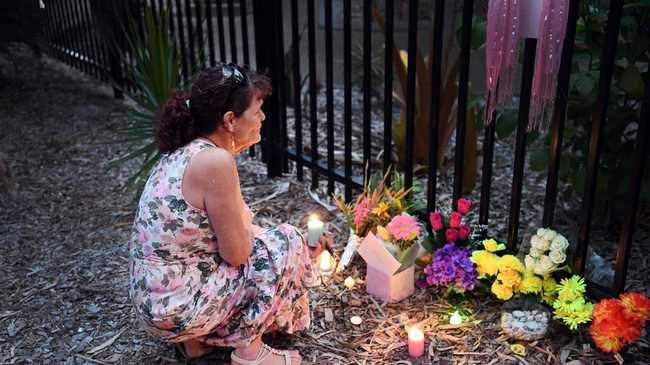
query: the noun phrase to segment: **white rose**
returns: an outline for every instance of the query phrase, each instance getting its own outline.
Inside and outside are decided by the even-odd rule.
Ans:
[[[535,235],[531,237],[531,246],[532,248],[542,252],[542,253],[548,250],[550,243],[538,235]]]
[[[543,237],[546,241],[551,242],[556,236],[557,234],[554,230],[548,229],[547,228],[543,235]]]
[[[544,251],[542,251],[534,247],[530,249],[529,254],[530,256],[534,258],[538,258],[544,254]]]
[[[542,236],[543,236],[546,231],[546,229],[544,228],[539,228],[536,233],[536,235],[541,237]]]
[[[548,256],[553,263],[558,265],[563,263],[566,259],[566,254],[562,251],[555,250],[551,250]]]
[[[534,270],[535,266],[537,260],[529,255],[526,255],[524,259],[526,269],[530,270]]]
[[[535,265],[534,272],[539,275],[544,275],[555,269],[555,265],[548,256],[544,255],[537,260],[537,261]]]
[[[568,248],[569,244],[568,240],[562,235],[560,234],[559,233],[551,243],[550,248],[553,251],[559,251],[563,252]]]

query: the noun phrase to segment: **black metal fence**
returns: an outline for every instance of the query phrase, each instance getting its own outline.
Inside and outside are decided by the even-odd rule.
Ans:
[[[334,193],[336,184],[342,184],[346,198],[351,200],[353,189],[361,186],[364,176],[353,170],[353,151],[361,151],[362,165],[369,165],[372,147],[378,144],[383,151],[382,166],[384,170],[396,162],[392,159],[393,88],[393,52],[395,25],[395,0],[383,0],[385,25],[382,32],[372,32],[372,7],[377,1],[353,0],[277,0],[229,1],[152,0],[145,2],[154,9],[171,8],[176,22],[171,27],[182,56],[183,74],[187,79],[192,68],[214,64],[216,60],[251,63],[271,74],[275,93],[265,103],[267,118],[263,128],[262,158],[267,163],[269,177],[278,176],[288,171],[291,160],[295,164],[297,179],[304,180],[303,168],[311,169],[311,187],[318,187],[320,178],[327,179],[327,193]],[[105,81],[112,80],[120,82],[121,64],[106,42],[99,37],[88,0],[46,0],[51,54],[68,64]],[[575,265],[580,273],[584,272],[596,197],[596,186],[610,91],[623,6],[623,0],[611,0],[602,55],[597,100],[598,109],[594,111],[584,193],[581,207]],[[571,0],[565,44],[558,77],[556,105],[550,130],[551,142],[542,225],[552,228],[558,196],[558,181],[574,43],[580,1]],[[590,288],[597,293],[612,295],[623,291],[635,225],[644,167],[648,154],[650,114],[650,87],[646,83],[627,199],[629,204],[618,246],[613,288],[590,281]],[[527,142],[527,126],[536,44],[536,39],[525,39],[508,228],[508,242],[517,245]],[[455,131],[453,201],[462,196],[464,147],[467,119],[474,0],[463,0]],[[445,29],[445,7],[453,5],[453,1],[433,0],[432,39],[433,58],[430,75],[431,103],[429,161],[437,161],[443,57],[443,33]],[[371,124],[371,73],[373,50],[372,35],[383,44],[383,132],[381,141],[373,143]],[[354,125],[352,115],[352,5],[361,10],[362,53],[362,126]],[[407,67],[406,118],[404,175],[407,186],[413,184],[416,99],[416,67]],[[483,158],[480,191],[479,223],[489,223],[493,161],[495,142],[495,122],[484,129]],[[408,7],[407,49],[409,66],[417,63],[419,1],[398,2]],[[335,4],[342,13],[342,63],[335,74],[334,65],[333,8]],[[318,65],[325,63],[325,128],[319,128],[318,107]],[[428,212],[436,209],[437,167],[435,162],[428,165],[427,188]],[[316,4],[323,8],[324,55],[316,51],[320,43],[316,38]],[[334,80],[342,74],[343,109],[342,116],[335,117]],[[307,55],[302,55],[301,41],[305,27],[307,34]],[[208,49],[206,64],[198,64],[200,51]],[[360,127],[361,138],[353,142],[353,127]],[[302,98],[303,80],[307,76],[307,98]],[[249,25],[254,31],[253,47],[249,45]],[[309,144],[302,141],[309,121]],[[342,149],[343,163],[337,163],[334,156]],[[283,4],[289,7],[290,19],[284,19]],[[248,10],[252,10],[253,24],[249,23]],[[304,101],[309,101],[303,116]],[[229,22],[226,30],[224,14]]]

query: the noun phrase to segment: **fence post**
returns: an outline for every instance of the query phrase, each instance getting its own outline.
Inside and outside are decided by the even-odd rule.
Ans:
[[[284,48],[280,37],[282,24],[282,0],[253,0],[253,10],[254,30],[257,70],[268,75],[271,79],[273,90],[273,94],[268,97],[264,103],[263,110],[266,115],[266,119],[262,127],[262,159],[267,165],[267,173],[269,177],[282,176],[284,152],[282,148],[281,107],[281,89],[284,78],[281,66],[281,59],[284,55],[279,51]]]

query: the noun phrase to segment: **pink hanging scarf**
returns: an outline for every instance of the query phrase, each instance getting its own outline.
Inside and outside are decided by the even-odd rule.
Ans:
[[[517,50],[520,39],[519,25],[521,12],[520,5],[521,0],[490,0],[488,8],[488,23],[486,69],[486,124],[491,123],[494,110],[508,102],[512,96],[512,83],[517,64]],[[556,90],[556,83],[566,30],[568,11],[568,0],[543,0],[542,8],[538,30],[538,39],[529,118],[528,130],[545,130],[552,113]]]

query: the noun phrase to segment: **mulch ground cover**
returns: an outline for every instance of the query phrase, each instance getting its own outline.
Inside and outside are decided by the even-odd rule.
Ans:
[[[127,292],[128,242],[136,197],[134,193],[120,188],[137,166],[137,160],[109,170],[107,164],[130,149],[128,144],[104,143],[115,137],[115,128],[125,123],[124,102],[114,99],[110,88],[46,57],[38,60],[22,54],[19,59],[19,72],[6,72],[0,84],[0,246],[0,364],[179,364],[187,362],[176,357],[173,347],[155,339],[137,327]],[[546,339],[526,344],[528,354],[524,357],[511,353],[511,342],[499,329],[500,303],[491,296],[481,294],[447,300],[433,289],[417,290],[413,296],[397,304],[384,304],[366,294],[364,286],[365,264],[357,257],[351,266],[311,292],[313,319],[311,330],[293,335],[271,335],[266,340],[275,346],[299,349],[306,363],[329,364],[478,364],[617,363],[613,356],[597,351],[585,330],[572,333],[555,323]],[[340,215],[332,209],[323,185],[314,192],[309,189],[309,174],[299,183],[293,170],[278,179],[267,179],[265,165],[252,157],[240,156],[239,163],[243,194],[255,213],[257,223],[263,226],[286,222],[305,228],[308,214],[318,212],[336,238],[335,251],[339,254],[348,235]],[[509,204],[513,144],[501,140],[497,145],[491,211],[494,222],[491,232],[503,236]],[[650,217],[642,214],[628,272],[628,288],[649,294],[647,278]],[[525,183],[520,235],[530,235],[541,219],[544,185],[531,176]],[[579,199],[562,199],[558,207],[556,228],[574,239]],[[424,330],[427,341],[426,355],[419,359],[408,358],[405,327],[415,324]],[[621,356],[629,363],[650,363],[650,342],[647,333],[638,343],[625,349]],[[448,318],[453,305],[472,310],[472,321],[450,326]],[[442,173],[439,179],[439,205],[449,205],[452,173]],[[229,350],[223,348],[193,364],[227,364]],[[596,227],[593,235],[598,243],[612,239]],[[347,275],[357,279],[357,285],[351,291],[342,284]],[[611,263],[613,250],[604,244],[600,253]],[[351,323],[350,316],[359,316],[364,320],[359,326]],[[355,103],[354,116],[360,119],[360,112]],[[470,196],[478,200],[478,187]]]

